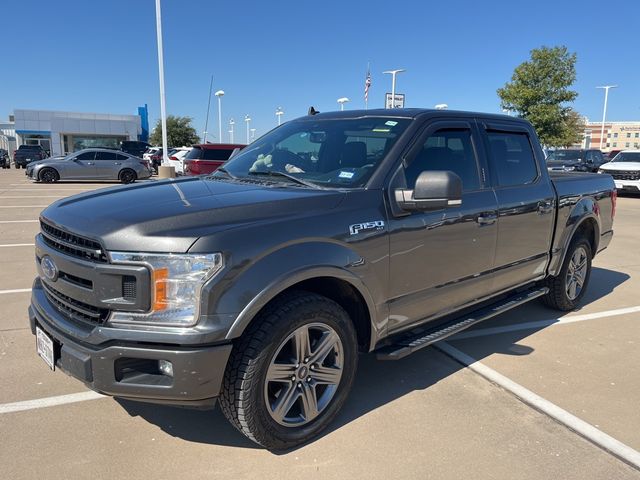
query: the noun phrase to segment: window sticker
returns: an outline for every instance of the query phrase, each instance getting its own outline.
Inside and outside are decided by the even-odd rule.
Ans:
[[[385,125],[388,126],[393,127],[397,125],[399,123],[395,121],[390,121],[392,120],[385,122]]]
[[[339,178],[352,179],[354,175],[354,172],[342,171],[339,174]]]

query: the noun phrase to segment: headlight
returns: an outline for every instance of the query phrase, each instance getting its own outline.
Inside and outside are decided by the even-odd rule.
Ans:
[[[110,318],[110,323],[139,323],[169,326],[192,326],[197,320],[201,289],[204,283],[223,268],[223,258],[221,253],[205,254],[153,254],[141,253],[109,252],[112,263],[141,264],[149,268],[151,276],[151,312],[145,313],[123,312],[119,311],[113,312]]]
[[[606,172],[605,171],[601,169],[598,169],[597,172],[598,174],[602,174]]]

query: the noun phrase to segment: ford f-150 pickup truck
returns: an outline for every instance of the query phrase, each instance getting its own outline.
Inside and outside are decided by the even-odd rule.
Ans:
[[[616,204],[615,184],[609,175],[582,173],[549,174],[535,131],[527,121],[502,115],[417,109],[333,112],[308,116],[285,123],[248,146],[213,174],[97,190],[57,201],[42,212],[35,250],[38,275],[33,286],[29,315],[39,354],[52,369],[59,368],[97,391],[117,397],[186,406],[209,407],[218,399],[225,415],[240,432],[269,449],[290,448],[315,437],[332,421],[344,403],[354,380],[359,353],[374,352],[383,360],[397,359],[535,298],[560,311],[575,309],[589,285],[592,258],[610,243]]]

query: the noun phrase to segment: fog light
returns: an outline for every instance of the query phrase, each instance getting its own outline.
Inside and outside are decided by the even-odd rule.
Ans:
[[[170,361],[162,360],[158,360],[158,365],[160,372],[164,375],[171,377],[173,377],[173,367],[171,362]]]

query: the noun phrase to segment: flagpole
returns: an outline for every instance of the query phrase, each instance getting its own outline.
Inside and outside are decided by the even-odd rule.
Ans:
[[[368,86],[367,89],[365,96],[365,110],[368,110]],[[367,71],[367,75],[365,80],[365,84],[368,81],[370,73],[370,62],[368,62]]]

